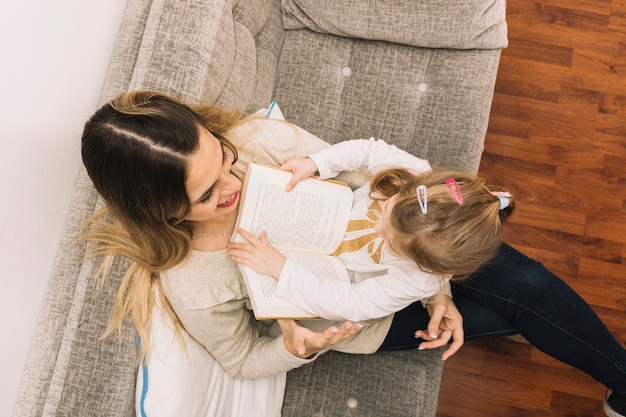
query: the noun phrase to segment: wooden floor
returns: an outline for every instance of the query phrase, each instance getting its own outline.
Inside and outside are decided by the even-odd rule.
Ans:
[[[509,47],[503,51],[480,173],[495,182],[506,184],[517,196],[517,212],[507,226],[505,240],[526,254],[542,262],[565,280],[588,301],[618,339],[626,345],[626,0],[508,0]],[[584,373],[555,361],[533,347],[499,339],[467,342],[462,350],[445,364],[438,410],[438,417],[582,416],[602,416],[601,403],[605,388]]]

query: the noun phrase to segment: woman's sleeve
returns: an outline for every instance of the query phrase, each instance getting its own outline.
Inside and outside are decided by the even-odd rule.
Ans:
[[[355,322],[383,317],[398,311],[416,301],[433,296],[438,293],[450,293],[448,280],[435,275],[416,270],[408,272],[398,268],[390,268],[387,274],[369,278],[355,284],[317,276],[308,271],[292,260],[288,259],[280,276],[276,293],[280,297],[320,317],[332,320],[350,320]]]
[[[246,300],[235,291],[220,288],[218,301],[215,297],[190,297],[184,301],[182,297],[168,296],[169,301],[187,332],[206,348],[211,354],[232,377],[255,379],[287,371],[313,361],[299,358],[293,355],[286,349],[282,335],[275,337],[264,336],[260,334],[257,321],[246,307]]]
[[[354,171],[364,168],[372,172],[376,172],[391,167],[402,167],[417,172],[423,172],[431,169],[430,165],[427,160],[421,159],[382,140],[371,139],[359,139],[340,142],[330,147],[308,156],[316,163],[321,179],[334,177],[343,171]]]

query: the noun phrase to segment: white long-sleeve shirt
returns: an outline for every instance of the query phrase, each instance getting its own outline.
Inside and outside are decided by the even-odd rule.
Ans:
[[[369,183],[355,190],[349,226],[337,255],[349,272],[352,283],[316,276],[288,258],[280,275],[276,295],[314,314],[327,319],[361,321],[387,316],[415,302],[439,293],[451,295],[449,276],[442,276],[424,272],[413,262],[393,256],[387,251],[383,239],[374,231],[374,226],[380,215],[379,203],[369,198]],[[383,141],[372,139],[366,140],[354,140],[342,142],[309,156],[316,163],[321,179],[331,178],[343,171],[356,171],[364,167],[373,173],[391,167],[403,167],[418,173],[430,170],[429,163]]]

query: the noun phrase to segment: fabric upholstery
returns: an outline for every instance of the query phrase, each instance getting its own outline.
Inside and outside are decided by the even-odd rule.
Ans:
[[[376,137],[395,144],[404,150],[431,161],[432,165],[459,167],[474,172],[478,171],[483,141],[487,127],[495,78],[500,54],[499,50],[458,50],[419,48],[376,41],[367,41],[317,33],[306,29],[288,31],[280,58],[274,96],[284,109],[285,117],[323,139],[332,143],[347,139]]]
[[[282,3],[284,27],[289,30],[307,28],[315,32],[332,34],[349,38],[379,40],[418,47],[464,49],[500,49],[507,45],[504,0],[430,0],[402,2],[396,1],[379,1],[375,0],[339,2],[332,0],[286,0]]]
[[[356,355],[337,352],[328,352],[308,366],[287,373],[287,390],[283,406],[283,416],[364,417],[380,416],[385,417],[419,417],[436,416],[437,396],[443,367],[432,364],[440,365],[442,349],[428,351],[406,351],[382,352],[372,355]],[[336,379],[338,374],[345,375],[339,384]],[[348,400],[356,400],[356,407],[351,407],[355,402]],[[406,387],[420,387],[415,389]]]
[[[185,101],[199,104],[215,103],[225,107],[253,111],[267,105],[271,100],[277,62],[284,34],[278,1],[263,2],[259,0],[238,2],[233,6],[230,1],[218,0],[201,0],[157,1],[135,0],[129,2],[109,72],[107,87],[117,86],[119,88],[105,88],[105,99],[109,99],[121,92],[130,89],[151,89],[169,94]],[[116,77],[128,78],[129,73],[131,77],[127,85],[121,85],[116,81]]]

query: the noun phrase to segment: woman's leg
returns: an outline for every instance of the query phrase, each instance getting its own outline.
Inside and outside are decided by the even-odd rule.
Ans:
[[[463,327],[466,340],[489,337],[505,336],[518,333],[516,327],[504,317],[497,312],[478,303],[461,293],[454,295],[454,302],[464,319]],[[379,349],[381,351],[416,349],[423,339],[414,337],[415,331],[426,329],[430,318],[427,311],[419,301],[394,314],[392,325],[383,343]]]
[[[463,295],[506,318],[531,344],[551,356],[563,362],[581,369],[612,390],[621,393],[626,393],[626,350],[613,336],[592,309],[578,294],[559,278],[547,270],[543,265],[528,258],[508,245],[503,245],[497,257],[489,267],[467,280],[453,284],[453,292],[455,300]],[[464,323],[469,329],[475,319],[470,312],[465,312],[459,308],[464,317]]]
[[[542,351],[563,362],[583,370],[615,393],[605,399],[604,409],[609,417],[626,416],[626,351],[612,335],[587,303],[574,291],[560,279],[540,264],[530,259],[507,245],[503,245],[495,261],[487,268],[468,280],[453,283],[453,294],[455,303],[464,319],[465,339],[508,335],[519,332],[531,343]],[[414,331],[427,328],[429,316],[420,303],[416,303],[395,314],[391,329],[379,350],[415,349],[422,340],[413,338]]]
[[[626,351],[614,337],[587,303],[564,282],[541,265],[507,245],[503,245],[497,257],[489,267],[467,280],[452,283],[454,300],[463,317],[466,340],[486,337],[511,335],[519,332],[533,345],[554,358],[585,371],[613,391],[626,393]],[[426,328],[429,318],[427,311],[417,302],[395,314],[391,329],[379,350],[415,349],[422,340],[413,336],[416,330]]]

